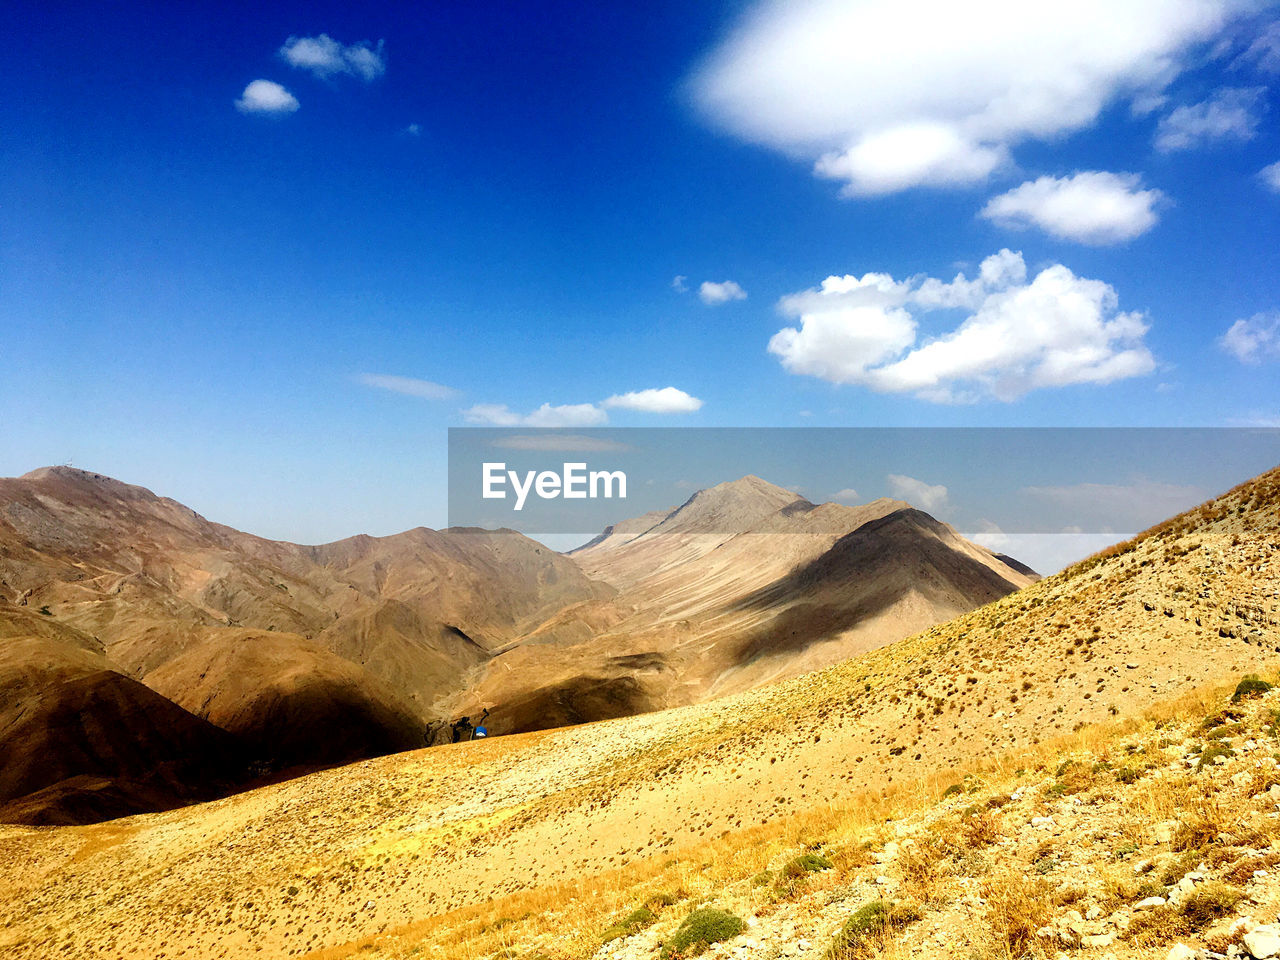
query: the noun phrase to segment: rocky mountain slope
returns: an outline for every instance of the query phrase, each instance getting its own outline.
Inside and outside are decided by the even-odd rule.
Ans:
[[[246,773],[247,755],[232,736],[115,669],[94,639],[33,612],[0,605],[0,730],[4,758],[0,768],[0,820],[39,823],[80,822],[121,816],[142,809],[163,809],[221,794]]]
[[[233,737],[239,754],[259,770],[314,767],[421,746],[427,725],[492,704],[496,732],[547,728],[692,702],[798,673],[894,638],[999,596],[1033,579],[901,502],[882,501],[860,508],[812,504],[753,476],[700,492],[675,512],[617,526],[612,535],[570,559],[512,531],[414,529],[388,538],[360,536],[316,547],[264,540],[209,521],[177,502],[97,474],[57,466],[0,482],[0,609],[29,613],[89,639],[101,671],[128,678]],[[66,791],[55,794],[61,814],[22,807],[24,817],[65,817],[78,802]],[[36,739],[32,750],[57,750],[57,738]],[[80,769],[72,755],[60,769],[72,781]],[[19,798],[15,786],[0,792],[0,803]],[[29,646],[11,646],[8,658],[16,662]],[[110,772],[87,762],[82,773]]]
[[[494,728],[505,731],[537,729],[691,703],[747,689],[840,662],[1001,597],[1038,579],[1034,573],[1001,559],[903,501],[882,499],[863,506],[817,505],[757,477],[749,476],[697,492],[681,507],[618,524],[570,555],[588,575],[617,589],[615,597],[567,608],[521,644],[503,652],[483,667],[482,678],[456,706],[460,713],[491,705]]]
[[[48,755],[68,783],[6,810],[25,819],[62,818],[99,807],[77,794],[78,775],[112,776],[111,756],[121,764],[113,791],[138,802],[101,807],[103,812],[166,807],[192,791],[163,796],[132,788],[136,763],[151,754],[144,745],[132,760],[119,751],[99,752],[92,761],[67,737],[33,727],[32,710],[64,715],[68,671],[110,681],[113,709],[146,716],[169,710],[191,737],[174,736],[165,749],[190,741],[189,765],[220,769],[215,759],[228,748],[206,749],[190,727],[199,718],[204,739],[213,731],[259,768],[310,767],[420,746],[433,702],[456,691],[470,668],[562,607],[609,592],[586,578],[572,562],[517,534],[415,530],[387,538],[358,537],[316,548],[268,541],[207,521],[189,508],[139,487],[71,468],[55,467],[0,481],[0,616],[14,641],[4,645],[4,675],[21,676],[21,687],[6,686],[0,705],[22,723],[0,726],[8,757]],[[0,803],[19,799],[29,785],[12,760],[0,766]],[[50,632],[83,638],[72,659],[48,649]],[[190,774],[194,795],[208,796],[208,786],[226,779]],[[39,679],[31,669],[48,661]],[[148,700],[145,710],[129,698]]]
[[[1275,822],[1270,776],[1276,696],[1253,686],[1239,704],[1227,702],[1240,678],[1280,667],[1280,471],[1273,471],[1109,552],[948,622],[825,670],[711,702],[639,716],[372,759],[194,807],[77,829],[0,828],[0,864],[13,879],[0,894],[0,951],[16,957],[293,956],[648,957],[673,943],[692,908],[704,905],[754,919],[760,934],[736,934],[717,954],[826,958],[836,935],[873,897],[903,908],[869,927],[890,955],[1053,956],[1071,944],[1135,957],[1167,952],[1172,939],[1222,948],[1247,936],[1237,919],[1265,920],[1280,901],[1269,880]],[[828,956],[866,956],[856,938]]]

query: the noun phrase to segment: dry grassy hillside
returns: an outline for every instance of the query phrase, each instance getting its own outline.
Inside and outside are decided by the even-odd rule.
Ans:
[[[686,709],[371,760],[192,808],[80,828],[0,828],[0,864],[11,879],[0,896],[0,950],[17,957],[215,957],[378,954],[462,957],[652,956],[657,944],[628,927],[613,945],[601,947],[610,912],[659,892],[671,894],[654,932],[668,937],[692,895],[717,897],[736,910],[761,862],[802,840],[804,824],[838,825],[880,797],[891,806],[877,815],[901,817],[934,786],[953,784],[988,758],[1029,754],[1031,768],[1075,735],[1080,750],[1102,749],[1095,725],[1128,721],[1135,731],[1142,711],[1196,687],[1272,668],[1279,662],[1280,471],[1273,471],[1129,544],[936,628],[825,671]],[[913,896],[931,938],[921,956],[944,952],[955,923],[1001,956],[1032,944],[1008,939],[1022,906],[1013,883],[985,888],[977,865],[954,872],[965,851],[948,849],[922,866],[881,846],[889,866],[853,877],[855,893],[823,903],[822,939],[779,940],[813,919],[792,909],[801,884],[759,907],[777,955],[822,958],[835,908],[880,882],[947,877],[947,887]],[[1096,826],[1082,827],[1074,802],[1119,796],[1118,777],[1093,769],[1080,777],[1055,767],[1056,781],[1024,793],[991,830],[1004,837],[1046,815],[1071,822],[1043,853],[1074,862],[1087,837],[1129,829],[1103,807]],[[1165,854],[1222,845],[1223,811],[1199,806],[1189,782],[1171,776],[1169,792],[1132,811],[1135,850]],[[1082,867],[1081,920],[1137,895]],[[1271,844],[1263,825],[1248,827],[1200,873],[1247,871],[1250,845]],[[1217,717],[1221,737],[1251,756],[1269,724],[1267,714]],[[1135,745],[1144,770],[1177,763],[1175,736],[1153,735]],[[1173,850],[1156,826],[1187,810],[1209,825]],[[1013,864],[1037,851],[1011,837],[1009,850],[979,842]],[[863,847],[831,862],[849,879]],[[1181,907],[1156,915],[1179,931]],[[1196,886],[1196,863],[1173,880]],[[1170,714],[1198,724],[1189,707]],[[971,828],[956,820],[942,835]],[[967,903],[948,921],[951,902]]]

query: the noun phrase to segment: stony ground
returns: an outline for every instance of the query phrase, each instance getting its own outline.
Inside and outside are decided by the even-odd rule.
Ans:
[[[691,911],[708,907],[729,912],[746,924],[742,933],[706,948],[705,957],[827,959],[868,956],[993,958],[1014,956],[1122,958],[1273,957],[1280,951],[1280,694],[1280,689],[1236,702],[1226,692],[1182,701],[1113,731],[1089,734],[1020,768],[960,779],[935,800],[907,795],[889,810],[916,807],[904,816],[854,815],[811,824],[751,876],[703,878],[687,862],[633,887],[631,904],[601,915],[594,960],[648,960],[661,955]],[[507,929],[491,955],[528,958],[585,955],[564,951],[554,910],[547,916],[491,918],[471,932]],[[362,944],[361,956],[453,956],[438,928],[428,937],[391,937]],[[841,935],[847,923],[882,904],[891,920],[861,936]],[[580,912],[571,903],[560,906],[566,919]],[[716,851],[707,848],[701,872],[710,867]]]

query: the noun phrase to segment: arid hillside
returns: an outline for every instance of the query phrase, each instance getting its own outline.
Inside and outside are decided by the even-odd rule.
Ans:
[[[163,809],[222,794],[246,774],[247,757],[233,735],[192,714],[113,667],[94,639],[33,612],[0,604],[0,721],[4,758],[0,768],[0,820],[38,823],[81,822],[127,815],[140,809]]]
[[[573,562],[518,534],[418,529],[387,538],[358,537],[316,548],[265,540],[207,521],[187,507],[138,487],[73,468],[55,467],[0,481],[0,624],[8,638],[3,649],[1,716],[14,719],[0,728],[7,749],[0,773],[0,803],[11,818],[64,820],[163,808],[185,797],[212,795],[209,788],[263,769],[306,768],[421,746],[434,701],[456,692],[471,668],[563,607],[611,592],[587,579]],[[82,701],[94,703],[106,730],[113,710],[145,718],[144,729],[125,723],[140,739],[134,755],[123,749],[81,750],[74,732],[52,726]],[[154,745],[149,726],[164,726],[165,710],[178,719],[161,752],[166,762],[179,762],[182,744],[190,743],[187,777],[168,777],[169,791],[143,790],[134,781]],[[45,758],[39,785],[26,773],[22,757]],[[70,677],[97,692],[68,702]],[[217,751],[201,743],[212,731],[220,739]],[[228,766],[217,759],[228,751],[238,759]]]
[[[0,950],[17,957],[442,956],[651,957],[693,906],[750,909],[770,956],[827,957],[834,926],[872,893],[909,902],[881,932],[918,923],[928,939],[905,942],[901,955],[1009,956],[1044,947],[1039,925],[1058,924],[1071,937],[1112,936],[1114,948],[1139,957],[1238,908],[1227,893],[1189,914],[1180,906],[1199,883],[1252,880],[1273,852],[1265,807],[1230,807],[1269,789],[1257,744],[1276,730],[1266,697],[1235,710],[1215,693],[1193,708],[1180,696],[1280,666],[1280,471],[1273,471],[1105,554],[950,621],[823,671],[697,705],[645,715],[372,759],[194,807],[81,828],[0,828],[0,864],[12,879],[0,896]],[[993,867],[1045,863],[1046,888],[1029,899],[1054,911],[1023,919],[1026,883],[1001,882]],[[1131,942],[1119,937],[1122,919],[1132,930],[1140,893],[1175,904]],[[834,871],[807,902],[805,874],[827,868],[786,865],[803,852],[828,858]],[[918,861],[904,843],[936,820],[947,846]],[[1154,887],[1118,886],[1119,874],[1142,875],[1114,857],[1151,859]],[[940,807],[940,819],[918,812],[951,785],[975,798]],[[1218,796],[1187,777],[1223,758]],[[1049,759],[1068,747],[1078,751],[1082,770]],[[627,915],[651,899],[657,922]],[[1022,833],[1050,825],[1042,849]],[[965,821],[986,803],[992,824]],[[1161,823],[1206,823],[1166,835]],[[1260,889],[1259,905],[1280,899]]]
[[[1000,558],[903,501],[883,499],[855,508],[834,503],[817,505],[757,477],[749,476],[697,492],[677,509],[622,522],[570,555],[587,575],[617,590],[615,597],[566,608],[521,643],[501,652],[482,668],[480,681],[458,701],[457,712],[492,706],[494,728],[505,732],[537,729],[699,702],[822,668],[896,640],[1001,597],[1036,580],[1035,575]]]
[[[362,535],[317,547],[265,540],[206,520],[178,502],[84,470],[56,466],[0,482],[0,613],[15,641],[5,650],[6,669],[24,670],[26,654],[43,666],[49,704],[31,675],[4,707],[30,724],[30,709],[55,711],[63,694],[43,626],[83,638],[99,673],[118,686],[121,676],[228,735],[238,762],[198,781],[197,797],[229,777],[293,772],[419,747],[452,717],[492,705],[495,732],[530,730],[640,713],[741,690],[830,663],[973,608],[1034,579],[901,502],[881,501],[860,508],[812,504],[753,476],[697,493],[678,511],[616,528],[612,536],[570,559],[512,531],[416,529],[382,539]],[[0,731],[19,740],[12,757],[53,753],[58,776],[21,804],[29,780],[13,769],[0,770],[0,801],[11,816],[34,822],[169,807],[184,793],[164,795],[135,788],[132,760],[120,768],[121,783],[77,800],[81,774],[111,777],[110,752],[90,757],[27,725]]]

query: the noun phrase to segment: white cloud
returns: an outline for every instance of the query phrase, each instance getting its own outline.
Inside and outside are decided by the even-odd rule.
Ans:
[[[605,425],[608,421],[607,409],[624,409],[655,414],[677,414],[694,412],[703,406],[702,400],[674,387],[648,389],[613,395],[598,404],[592,403],[569,404],[556,406],[545,403],[527,415],[513,411],[505,404],[477,404],[461,412],[468,422],[502,426],[557,427],[581,427]]]
[[[445,399],[456,395],[458,391],[441,384],[421,379],[392,375],[364,373],[357,377],[358,381],[364,385],[416,397],[428,399]]]
[[[653,388],[611,396],[602,402],[602,407],[626,409],[650,413],[665,414],[690,413],[699,410],[703,405],[703,401],[677,388],[669,386],[662,388]]]
[[[607,413],[596,405],[588,403],[553,406],[546,402],[529,414],[520,414],[510,410],[506,404],[477,404],[462,412],[467,422],[501,426],[560,427],[580,427],[601,425],[607,423]]]
[[[292,67],[308,70],[318,77],[324,78],[340,74],[345,74],[370,82],[385,73],[384,43],[380,40],[376,46],[369,41],[361,41],[347,46],[322,33],[315,37],[289,37],[278,53]]]
[[[985,260],[975,281],[960,274],[950,282],[920,277],[897,281],[887,274],[829,276],[820,287],[782,298],[778,306],[784,315],[799,319],[800,326],[782,328],[767,345],[788,371],[837,383],[861,385],[880,392],[908,392],[934,402],[971,402],[988,396],[1008,402],[1036,389],[1083,383],[1099,384],[1152,372],[1156,363],[1142,340],[1147,328],[1142,314],[1117,311],[1118,295],[1104,282],[1078,277],[1062,264],[1046,267],[1028,284],[1022,255],[1005,250]],[[962,307],[970,313],[953,331],[922,339],[917,314]]]
[[[1019,228],[1035,226],[1056,237],[1092,245],[1114,244],[1135,238],[1151,229],[1159,220],[1154,208],[1165,196],[1157,189],[1141,189],[1141,176],[1100,171],[1083,171],[1064,178],[1046,176],[1030,181],[991,199],[979,215],[1006,227]]]
[[[747,298],[747,293],[739,284],[730,280],[722,282],[703,282],[699,288],[699,296],[704,304],[714,306],[737,300],[743,300]]]
[[[235,101],[236,108],[244,113],[285,114],[299,110],[300,103],[286,88],[275,82],[258,78],[247,85],[240,98]]]
[[[708,57],[690,81],[694,101],[709,118],[734,135],[815,163],[818,175],[842,179],[849,194],[878,194],[923,185],[952,185],[978,182],[1009,161],[1010,150],[1024,140],[1049,140],[1092,125],[1105,107],[1123,99],[1149,105],[1185,67],[1193,48],[1216,37],[1247,0],[1085,0],[1029,3],[1012,0],[860,0],[761,0]]]
[[[947,507],[948,489],[943,485],[933,485],[909,476],[894,474],[889,474],[887,478],[891,491],[895,497],[905,500],[921,510],[932,511]]]
[[[1280,193],[1280,161],[1262,169],[1259,173],[1259,177],[1267,188],[1275,192]]]
[[[420,124],[416,123],[410,123],[405,127],[403,132],[409,136],[414,137],[419,137],[422,132],[422,128]]]
[[[984,181],[991,173],[1009,162],[1008,149],[1003,145],[982,145],[967,141],[951,126],[938,123],[915,123],[902,125],[880,133],[867,134],[854,146],[842,152],[828,152],[819,157],[814,166],[815,174],[823,178],[847,181],[841,192],[845,196],[875,195],[896,192],[915,186],[955,186]]]
[[[1259,113],[1267,105],[1261,100],[1266,88],[1224,88],[1216,91],[1210,99],[1194,105],[1178,107],[1159,122],[1154,143],[1157,149],[1164,152],[1188,149],[1207,143],[1220,140],[1248,141],[1255,137],[1260,119]]]
[[[861,498],[858,492],[852,488],[845,488],[836,493],[832,496],[833,501],[848,504],[856,504],[860,502]]]
[[[686,283],[688,278],[684,275],[678,275],[673,278],[671,285],[672,289],[679,293],[684,293],[688,291],[688,287]]]
[[[1239,360],[1246,363],[1259,363],[1266,359],[1280,359],[1280,313],[1260,313],[1250,318],[1236,320],[1219,341],[1220,346]]]
[[[1268,73],[1280,73],[1280,20],[1268,25],[1251,44],[1241,58],[1245,62],[1250,62],[1260,71]]]

